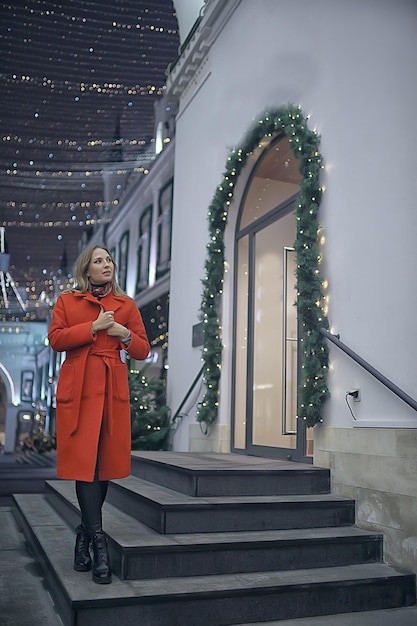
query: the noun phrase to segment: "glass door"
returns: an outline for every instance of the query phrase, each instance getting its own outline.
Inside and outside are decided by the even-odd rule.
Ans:
[[[251,379],[251,425],[248,444],[293,449],[296,445],[297,358],[297,332],[296,311],[294,305],[295,298],[294,253],[291,246],[295,239],[294,232],[295,222],[294,215],[290,213],[257,231],[253,237],[253,292],[250,301],[252,323],[250,340],[252,356]]]
[[[250,184],[245,200],[236,240],[235,287],[235,323],[233,440],[232,447],[234,451],[261,456],[286,458],[306,461],[306,433],[304,427],[299,433],[297,415],[298,359],[298,337],[296,299],[296,255],[293,247],[296,237],[295,198],[297,172],[293,173],[294,163],[290,163],[291,170],[286,172],[288,178],[284,181],[272,180],[259,175],[264,171],[272,172],[271,159],[266,159],[268,167],[260,167]],[[281,152],[277,154],[277,144],[268,152],[282,164],[291,158],[286,143],[278,143]],[[274,206],[274,199],[289,198]]]

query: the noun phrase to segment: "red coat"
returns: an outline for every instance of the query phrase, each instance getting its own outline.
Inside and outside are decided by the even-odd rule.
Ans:
[[[131,444],[130,399],[126,364],[121,361],[120,350],[125,348],[133,359],[142,360],[148,356],[150,348],[141,316],[133,299],[126,296],[107,295],[99,301],[88,292],[83,293],[74,291],[61,294],[55,306],[48,335],[50,344],[55,351],[67,353],[60,372],[56,395],[57,415],[57,475],[61,478],[86,481],[93,481],[97,454],[99,455],[99,480],[108,480],[127,476],[130,472]],[[102,330],[93,335],[91,325],[100,312],[100,305],[106,310],[114,311],[114,320],[128,328],[131,333],[131,341],[127,349],[118,337],[109,336],[106,330]]]

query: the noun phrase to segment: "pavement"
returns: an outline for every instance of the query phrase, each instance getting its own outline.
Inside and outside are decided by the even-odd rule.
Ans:
[[[20,453],[13,454],[0,454],[0,618],[0,626],[62,626],[62,622],[55,608],[48,590],[45,586],[41,570],[29,552],[23,535],[18,528],[13,512],[12,493],[39,493],[43,491],[45,481],[56,477],[56,460],[54,452],[42,454],[36,452]]]
[[[0,506],[0,625],[5,626],[62,626],[62,622],[55,608],[50,595],[44,584],[41,570],[28,552],[23,535],[18,529],[13,515],[11,506]]]

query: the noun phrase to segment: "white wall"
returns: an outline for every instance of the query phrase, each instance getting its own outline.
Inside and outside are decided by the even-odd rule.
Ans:
[[[204,4],[204,0],[172,0],[176,11],[179,27],[180,41],[183,43],[197,18],[201,9]]]
[[[293,102],[311,117],[308,125],[321,133],[321,149],[326,165],[326,190],[320,216],[326,237],[323,273],[329,282],[329,321],[345,342],[412,395],[414,390],[415,318],[417,295],[414,287],[417,250],[415,244],[417,178],[414,171],[414,147],[417,141],[417,127],[414,120],[417,101],[415,70],[417,58],[417,5],[410,0],[314,0],[256,0],[242,0],[209,52],[204,76],[196,86],[194,98],[185,93],[177,122],[169,355],[169,394],[174,407],[181,400],[200,365],[200,350],[191,348],[191,328],[198,320],[207,237],[207,211],[216,187],[221,180],[229,150],[239,143],[244,133],[264,109]],[[404,424],[416,419],[412,411],[332,348],[331,399],[326,408],[326,423],[353,424],[345,403],[345,392],[353,386],[361,387],[363,401],[357,404],[358,420],[398,419]],[[176,438],[177,449],[187,449],[187,429],[183,423]],[[225,325],[224,342],[230,346],[231,328]]]
[[[210,173],[205,165],[201,147],[207,142],[205,122],[200,116],[198,102],[196,107],[190,108],[188,115],[178,119],[176,135],[181,141],[176,140],[174,182],[174,199],[171,272],[169,338],[168,358],[169,368],[168,403],[175,412],[201,367],[201,348],[192,348],[192,327],[199,322],[199,312],[202,290],[202,283],[208,238],[207,223],[207,208],[217,183],[217,171]],[[176,449],[188,450],[188,419],[183,419],[176,436]],[[218,165],[225,161],[225,150],[217,157]],[[203,98],[201,106],[205,106]]]
[[[320,219],[325,226],[325,274],[329,281],[329,317],[331,325],[348,345],[409,393],[416,396],[412,368],[413,350],[413,311],[417,304],[411,269],[416,263],[416,249],[413,243],[417,222],[415,207],[417,180],[413,172],[413,145],[417,137],[416,126],[412,121],[417,101],[417,91],[412,69],[417,61],[416,29],[417,25],[417,4],[410,2],[349,2],[332,28],[331,45],[322,53],[323,72],[327,78],[322,85],[323,100],[331,104],[316,122],[322,137],[321,148],[326,161],[326,192]],[[334,398],[327,406],[326,423],[353,423],[344,403],[345,391],[361,386],[362,402],[354,405],[358,422],[391,420],[399,425],[417,425],[415,413],[336,349],[331,349],[332,372],[329,380]],[[350,15],[350,6],[357,16]]]

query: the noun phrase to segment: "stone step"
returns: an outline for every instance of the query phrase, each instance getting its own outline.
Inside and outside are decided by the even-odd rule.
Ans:
[[[329,615],[296,619],[273,621],[267,622],[268,626],[417,626],[417,607],[411,605],[411,607],[392,609],[367,611],[344,614]],[[265,622],[249,623],[237,625],[240,626],[264,626]]]
[[[16,517],[36,559],[40,565],[53,598],[65,626],[109,626],[116,623],[156,626],[229,626],[233,624],[264,622],[321,615],[409,606],[415,603],[415,579],[413,575],[399,572],[383,563],[362,564],[337,567],[205,576],[177,577],[148,580],[123,581],[115,576],[112,585],[97,585],[91,581],[91,573],[77,573],[72,568],[74,533],[45,501],[42,518],[35,524],[17,508]],[[29,493],[28,498],[42,498]],[[16,496],[17,500],[26,496]]]
[[[31,450],[20,455],[16,455],[16,461],[24,465],[28,465],[34,467],[56,467],[56,451],[43,452],[39,452],[35,450]]]
[[[13,466],[1,467],[0,494],[0,498],[7,498],[16,493],[43,493],[45,489],[45,480],[56,479],[56,471],[54,467],[35,467],[27,465],[22,465],[17,463]]]
[[[254,496],[192,497],[132,476],[123,479],[111,481],[108,494],[108,501],[160,533],[230,532],[254,530],[270,530],[351,525],[355,520],[355,504],[353,500],[328,494],[284,496]]]
[[[330,469],[321,468],[308,464],[295,464],[287,460],[274,459],[215,453],[208,454],[187,452],[181,453],[168,451],[160,452],[143,452],[133,451],[132,456],[132,474],[138,477],[188,495],[204,497],[209,496],[272,495],[294,495],[326,493],[330,492]]]
[[[352,526],[311,529],[258,531],[233,533],[204,533],[161,535],[106,502],[103,511],[104,528],[109,537],[109,545],[115,572],[123,579],[149,579],[154,578],[219,574],[256,571],[279,570],[315,567],[327,567],[360,563],[378,562],[382,560],[382,538],[380,534],[361,530]],[[73,483],[65,481],[57,482],[53,486],[56,497],[48,499],[74,531],[79,522],[80,514]],[[44,516],[43,510],[46,503],[39,499],[17,496],[16,501],[17,505],[33,526],[42,524]]]

